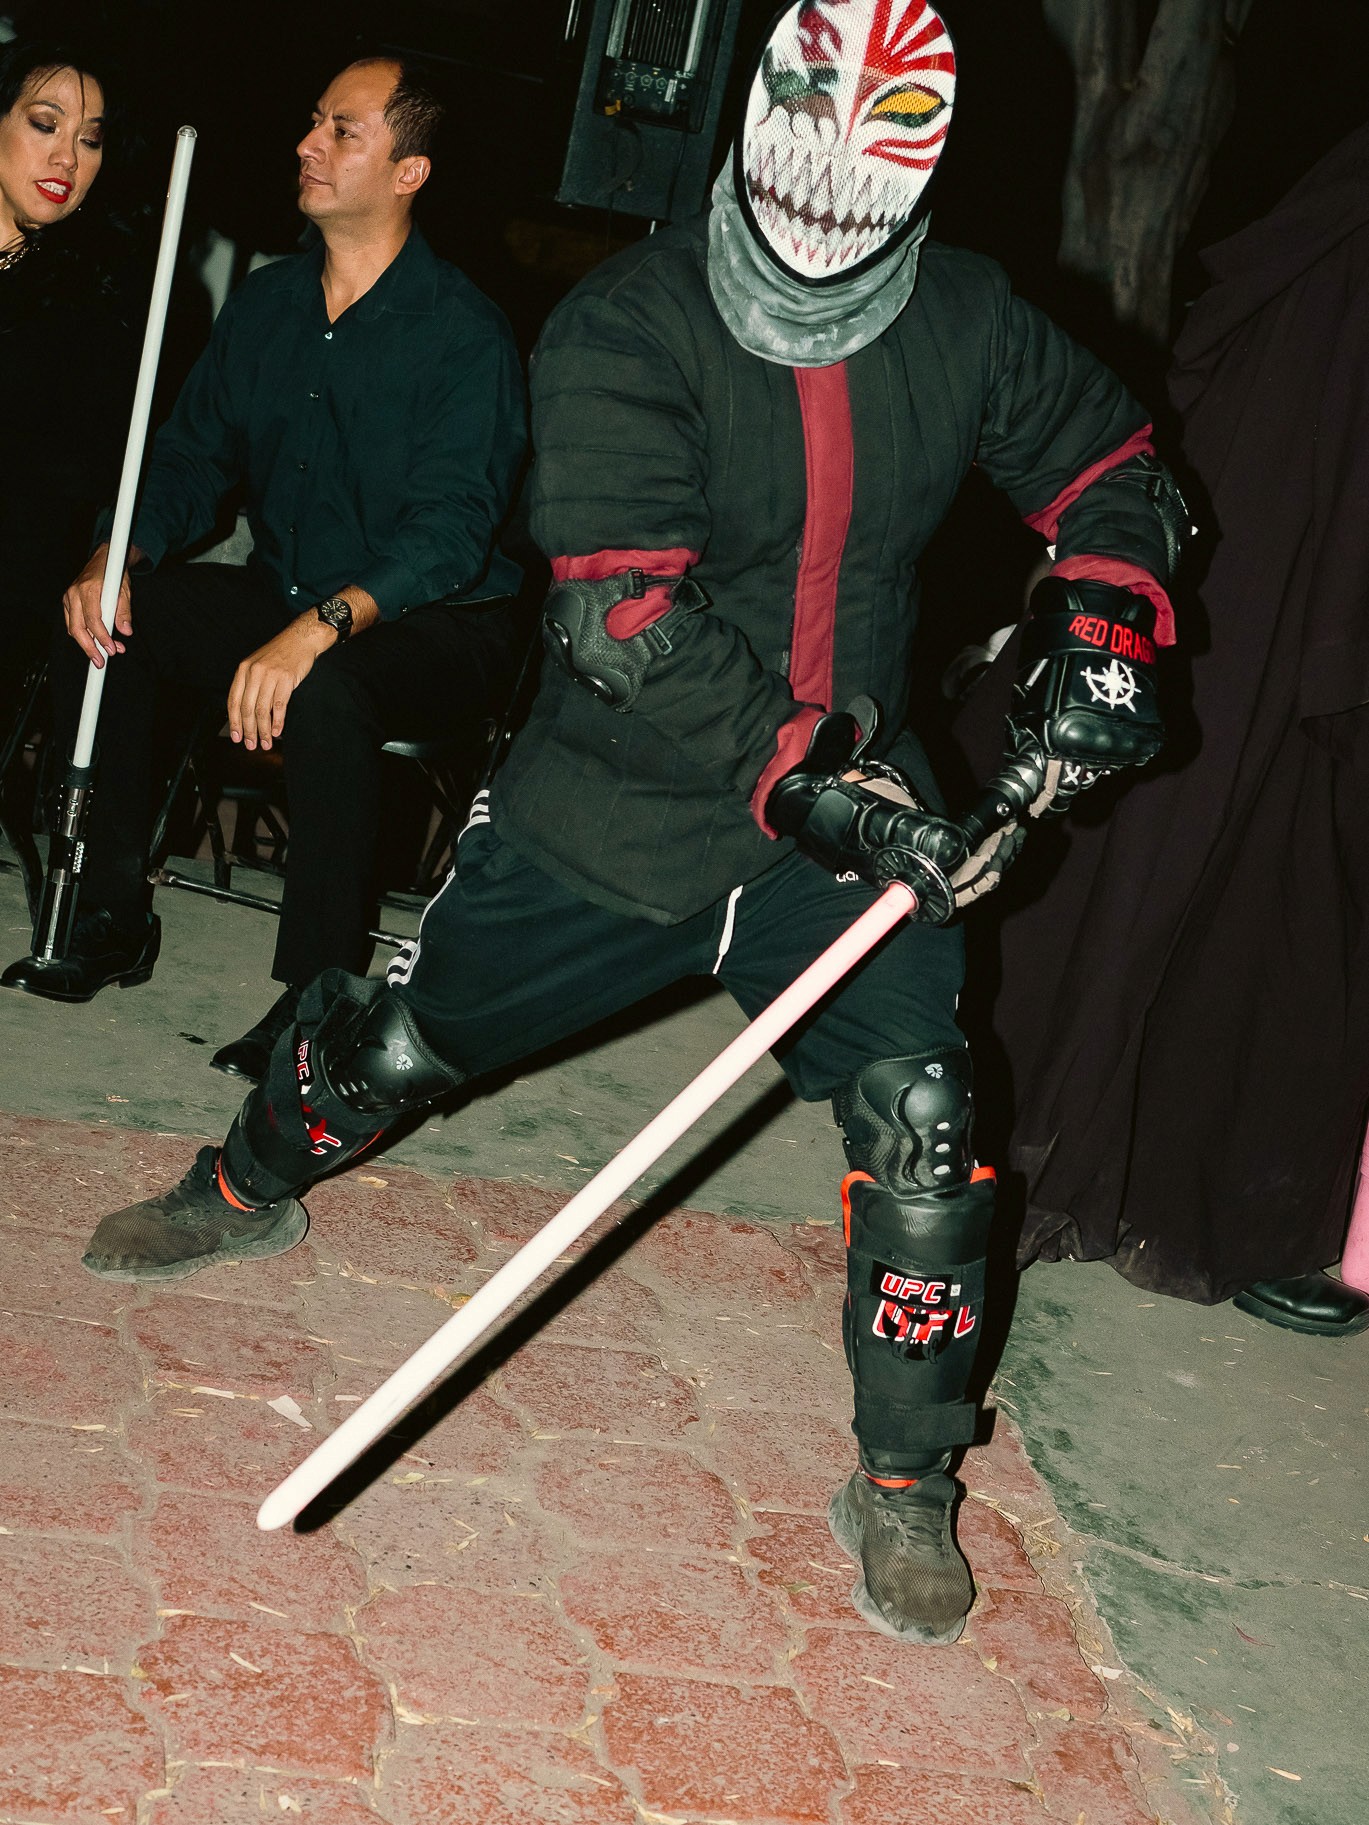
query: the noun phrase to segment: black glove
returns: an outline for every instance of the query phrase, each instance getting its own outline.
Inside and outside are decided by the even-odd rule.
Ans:
[[[1123,766],[1143,765],[1162,749],[1165,731],[1157,703],[1154,634],[1155,608],[1148,599],[1105,583],[1045,577],[1032,592],[1007,728],[1009,759],[1040,774],[1040,788],[1029,808],[1032,817],[1062,811],[1077,792]]]
[[[851,874],[882,888],[894,881],[904,882],[918,896],[916,919],[937,924],[948,923],[959,907],[994,887],[1021,844],[1016,824],[988,833],[972,851],[961,826],[922,807],[905,776],[888,764],[860,759],[863,746],[854,716],[830,712],[816,724],[804,759],[775,783],[766,800],[766,816],[773,829],[793,837],[804,852],[838,875]]]

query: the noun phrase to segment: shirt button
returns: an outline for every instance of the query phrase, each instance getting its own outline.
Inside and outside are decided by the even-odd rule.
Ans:
[[[324,332],[324,340],[333,340],[333,331],[331,330]]]
[[[298,586],[291,586],[288,593],[292,596],[296,596],[299,594],[299,590]]]

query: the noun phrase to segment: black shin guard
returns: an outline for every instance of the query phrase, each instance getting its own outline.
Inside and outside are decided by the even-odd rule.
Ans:
[[[971,1073],[964,1048],[882,1061],[863,1069],[833,1100],[853,1169],[842,1189],[849,1265],[843,1332],[855,1393],[855,1430],[862,1469],[877,1479],[895,1480],[941,1466],[948,1451],[972,1440],[977,1409],[966,1396],[982,1324],[987,1244],[994,1211],[993,1177],[973,1167]]]
[[[843,1318],[844,1342],[854,1384],[856,1434],[862,1468],[876,1478],[897,1478],[934,1468],[951,1448],[971,1442],[977,1409],[965,1396],[979,1339],[984,1300],[985,1252],[993,1214],[994,1186],[988,1178],[941,1192],[898,1196],[867,1177],[853,1174],[844,1187],[848,1248],[848,1289]]]
[[[381,981],[328,970],[304,991],[295,1024],[277,1040],[266,1076],[247,1098],[224,1143],[219,1166],[227,1193],[248,1207],[258,1208],[296,1193],[364,1150],[406,1111],[423,1106],[465,1080],[466,1073],[440,1059],[424,1041],[406,1004]]]

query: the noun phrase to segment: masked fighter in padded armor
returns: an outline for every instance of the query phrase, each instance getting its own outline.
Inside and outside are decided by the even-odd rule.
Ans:
[[[1145,416],[1112,375],[1010,292],[991,262],[926,241],[926,194],[954,109],[956,54],[942,19],[924,0],[806,0],[777,18],[757,70],[736,152],[701,222],[659,233],[603,264],[551,316],[534,361],[535,535],[554,565],[544,624],[550,657],[530,720],[460,844],[454,873],[385,986],[332,972],[315,983],[220,1151],[207,1150],[175,1191],[102,1220],[84,1261],[100,1275],[155,1282],[220,1260],[283,1252],[305,1233],[298,1194],[413,1109],[690,974],[715,973],[749,1015],[765,1005],[896,876],[914,885],[922,907],[784,1043],[782,1064],[801,1098],[831,1098],[851,1168],[843,1192],[850,1265],[844,1336],[854,1385],[858,1468],[830,1505],[833,1534],[861,1568],[855,1607],[877,1627],[910,1642],[954,1641],[974,1591],[953,1536],[950,1455],[973,1435],[968,1382],[979,1337],[994,1178],[973,1155],[970,1062],[954,1017],[963,964],[955,911],[995,882],[1015,848],[1015,812],[1044,813],[1104,771],[1150,758],[1160,744],[1151,641],[1172,639],[1165,586],[1177,549],[1182,504],[1152,451]],[[1003,822],[970,845],[947,817],[905,715],[920,552],[976,462],[1054,546],[1054,571],[1035,592],[997,813]]]

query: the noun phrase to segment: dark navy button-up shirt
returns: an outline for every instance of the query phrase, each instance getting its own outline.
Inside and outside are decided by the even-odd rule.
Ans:
[[[501,312],[453,266],[436,258],[415,228],[401,251],[366,294],[330,324],[323,299],[321,247],[259,269],[230,295],[168,421],[155,438],[132,537],[153,564],[209,532],[224,494],[241,483],[255,548],[249,563],[269,571],[288,610],[303,608],[350,584],[366,589],[388,620],[421,603],[475,601],[514,593],[522,572],[495,544],[526,446],[524,385],[513,339]]]

